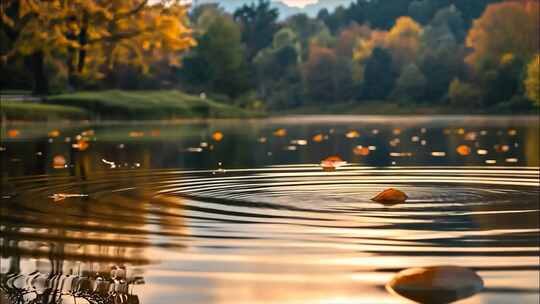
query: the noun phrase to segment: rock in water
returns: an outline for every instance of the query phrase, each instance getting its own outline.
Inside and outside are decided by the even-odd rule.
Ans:
[[[408,198],[408,196],[403,192],[402,191],[391,188],[387,189],[380,193],[376,196],[372,198],[373,201],[378,202],[384,204],[395,204],[404,203]]]
[[[472,270],[467,268],[456,266],[439,266],[437,267],[432,267],[412,268],[401,271],[387,284],[386,288],[391,292],[420,303],[429,304],[444,304],[449,303],[472,296],[483,289],[483,280]]]

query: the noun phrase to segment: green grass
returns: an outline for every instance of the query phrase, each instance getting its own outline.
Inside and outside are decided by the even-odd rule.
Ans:
[[[28,121],[51,121],[67,119],[68,120],[77,120],[86,119],[90,117],[88,112],[80,108],[67,106],[46,104],[31,102],[7,101],[2,101],[0,108],[0,112],[2,119]]]
[[[187,94],[176,90],[154,91],[132,91],[110,90],[109,91],[81,92],[49,96],[47,103],[67,106],[71,106],[80,108],[92,113],[94,118],[105,119],[129,119],[127,120],[156,119],[197,118],[236,118],[260,116],[237,107],[217,102],[210,99],[203,100],[197,96]]]

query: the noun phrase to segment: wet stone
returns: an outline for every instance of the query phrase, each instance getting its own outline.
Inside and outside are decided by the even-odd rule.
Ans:
[[[481,277],[476,274],[473,270],[467,268],[456,266],[438,266],[436,267],[430,267],[412,268],[401,271],[386,285],[387,289],[391,292],[419,303],[428,304],[440,304],[451,303],[471,296],[482,290],[484,285]]]

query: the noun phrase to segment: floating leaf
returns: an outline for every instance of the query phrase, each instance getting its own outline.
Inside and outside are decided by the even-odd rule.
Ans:
[[[378,202],[384,204],[395,204],[404,203],[408,198],[408,196],[403,192],[399,190],[391,188],[389,188],[380,193],[376,196],[372,198],[373,201]]]
[[[475,132],[468,132],[464,135],[464,139],[468,141],[473,141],[477,140],[477,133]]]
[[[330,156],[321,161],[321,167],[326,171],[332,171],[341,166],[345,165],[346,163],[341,157],[337,156]]]
[[[426,267],[406,269],[398,273],[386,286],[389,291],[419,303],[449,303],[469,297],[482,290],[484,285],[482,278],[476,274],[473,270],[467,268],[456,266],[440,266],[436,267]]]
[[[212,135],[212,139],[215,141],[219,142],[220,141],[224,138],[224,134],[223,133],[219,131],[215,131]]]
[[[507,145],[495,145],[494,148],[496,152],[500,153],[504,153],[509,151],[510,149],[511,148]]]
[[[358,156],[365,156],[369,155],[370,151],[369,147],[357,146],[353,149],[353,153]]]
[[[67,162],[64,156],[60,155],[56,155],[53,159],[53,168],[58,169],[62,169],[66,167]]]
[[[280,129],[275,130],[273,134],[274,136],[279,137],[283,137],[287,136],[287,130],[283,128],[278,128]]]
[[[392,133],[395,135],[400,135],[401,133],[402,132],[400,128],[397,128],[393,129]]]
[[[56,138],[56,137],[60,136],[60,131],[58,130],[53,130],[49,132],[48,131],[48,136],[52,138]]]
[[[18,137],[20,135],[20,131],[16,129],[11,129],[10,131],[9,129],[7,133],[8,137],[13,138]]]
[[[128,133],[129,137],[137,138],[138,137],[142,137],[144,136],[144,132],[138,131],[133,131]]]
[[[323,134],[318,134],[314,136],[313,136],[312,140],[315,142],[321,142],[325,139],[324,138]]]
[[[456,148],[456,152],[460,155],[465,156],[470,155],[471,151],[471,148],[469,146],[465,145],[461,145]]]
[[[360,133],[359,132],[355,130],[352,130],[348,132],[345,135],[347,138],[352,139],[360,137]]]
[[[72,145],[72,147],[80,151],[84,151],[88,149],[89,145],[89,143],[87,141],[83,140],[78,140],[77,143]]]

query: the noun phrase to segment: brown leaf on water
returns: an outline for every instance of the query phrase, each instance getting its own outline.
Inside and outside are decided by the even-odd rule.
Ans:
[[[460,155],[465,156],[470,155],[471,151],[471,148],[469,146],[465,145],[461,145],[456,148],[456,152]]]
[[[503,145],[505,144],[501,145],[495,145],[494,148],[497,153],[505,153],[509,151],[510,149],[511,148],[507,145]]]
[[[80,151],[84,151],[88,149],[89,148],[89,144],[88,141],[82,140],[78,140],[76,144],[73,144],[73,148],[74,148]]]
[[[314,142],[321,142],[325,139],[324,138],[323,134],[318,134],[314,136],[313,135],[312,140]]]
[[[219,131],[215,131],[214,133],[213,131],[212,138],[213,140],[218,142],[222,140],[224,138],[224,134],[223,133]]]
[[[321,161],[321,167],[326,171],[333,171],[337,168],[346,164],[346,162],[340,157],[336,155],[332,156],[330,156]]]
[[[391,188],[389,188],[380,193],[371,199],[371,200],[384,204],[395,204],[404,203],[408,198],[408,196],[403,192],[399,190]]]
[[[10,131],[9,129],[7,133],[8,137],[13,138],[18,137],[20,135],[20,131],[16,129],[11,129]]]
[[[279,137],[285,137],[287,134],[287,130],[283,128],[278,128],[280,129],[275,130],[273,133],[274,136]]]
[[[128,133],[129,137],[137,138],[138,137],[142,137],[144,136],[144,132],[140,131],[132,131]]]
[[[351,130],[345,134],[346,137],[350,139],[352,139],[360,137],[360,133],[358,131],[354,130]]]
[[[56,138],[56,137],[60,136],[60,131],[58,130],[50,130],[52,131],[48,132],[48,136],[52,138]]]
[[[476,141],[478,136],[479,135],[475,132],[474,132],[470,131],[472,132],[468,132],[464,135],[464,139],[468,141]]]
[[[60,155],[56,155],[53,159],[53,168],[58,169],[62,169],[66,167],[67,162],[64,156]]]
[[[358,156],[365,156],[369,155],[370,151],[368,147],[358,146],[357,146],[353,149],[353,153]]]

